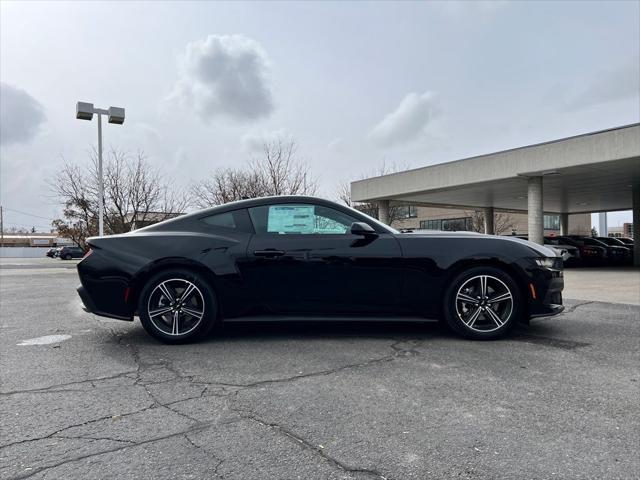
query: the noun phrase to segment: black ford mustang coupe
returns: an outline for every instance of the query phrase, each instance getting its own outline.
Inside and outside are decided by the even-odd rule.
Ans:
[[[554,315],[562,311],[563,262],[553,251],[525,240],[463,232],[401,233],[354,209],[321,199],[301,196],[286,196],[245,200],[203,210],[125,234],[88,239],[90,250],[77,267],[82,285],[77,290],[88,312],[127,321],[138,315],[147,333],[169,344],[191,341],[206,335],[217,322],[293,320],[327,321],[332,320],[389,320],[410,321],[443,320],[454,332],[473,339],[491,339],[503,336],[518,322],[528,322],[531,317]]]

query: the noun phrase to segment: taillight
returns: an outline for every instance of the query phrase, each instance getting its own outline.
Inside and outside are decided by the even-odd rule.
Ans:
[[[82,260],[86,259],[88,257],[93,253],[93,249],[89,248],[82,258]]]

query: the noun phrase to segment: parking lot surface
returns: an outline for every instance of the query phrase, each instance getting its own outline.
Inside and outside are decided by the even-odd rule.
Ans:
[[[207,341],[193,345],[165,346],[147,336],[138,321],[131,323],[98,318],[82,311],[75,290],[78,281],[73,262],[13,259],[0,265],[1,372],[0,479],[76,479],[134,478],[139,479],[355,479],[638,478],[640,436],[640,344],[640,306],[569,299],[566,314],[536,321],[503,341],[477,342],[458,339],[436,324],[239,325],[225,328]]]

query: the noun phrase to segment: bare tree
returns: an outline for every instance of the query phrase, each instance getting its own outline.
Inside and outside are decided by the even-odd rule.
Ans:
[[[270,142],[264,142],[262,155],[251,160],[242,168],[228,168],[215,171],[212,176],[193,185],[191,189],[192,203],[199,208],[204,208],[242,199],[266,196],[285,195],[313,195],[316,190],[316,180],[310,175],[308,166],[300,160],[297,154],[297,144],[291,140],[276,139]]]
[[[111,234],[130,232],[135,224],[146,224],[163,220],[184,212],[187,205],[186,197],[173,189],[165,182],[159,169],[150,165],[142,151],[135,155],[113,149],[106,154],[103,171],[104,187],[104,212],[105,232]],[[98,234],[98,207],[99,183],[97,153],[91,151],[91,163],[80,166],[66,161],[54,179],[49,182],[50,189],[64,207],[63,218],[53,220],[53,225],[61,236],[68,237],[82,247],[86,247],[86,238]]]
[[[351,198],[351,187],[350,182],[343,182],[338,185],[336,192],[336,196],[338,200],[346,205],[361,211],[375,218],[379,218],[377,202],[353,202]],[[399,202],[395,202],[389,206],[389,219],[388,224],[391,226],[396,222],[404,217],[405,208],[409,205]],[[401,168],[394,164],[388,165],[384,162],[380,168],[360,177],[361,179],[385,175],[408,169],[407,166]]]
[[[509,213],[498,212],[494,214],[494,234],[499,235],[503,234],[503,233],[512,231],[515,221]],[[473,211],[466,211],[464,214],[470,218],[470,230],[475,232],[484,233],[485,229],[484,219],[484,215],[482,211],[475,210]]]

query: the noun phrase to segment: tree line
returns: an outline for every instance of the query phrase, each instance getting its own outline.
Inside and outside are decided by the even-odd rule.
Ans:
[[[317,178],[312,175],[307,165],[299,155],[296,141],[280,139],[263,142],[261,154],[239,167],[219,168],[206,178],[198,181],[185,190],[178,188],[162,172],[160,168],[150,163],[144,152],[132,153],[114,149],[109,149],[103,159],[104,205],[104,225],[105,235],[125,233],[139,226],[157,222],[182,214],[190,207],[205,208],[243,199],[279,195],[315,195],[317,188]],[[48,181],[50,191],[63,208],[61,217],[51,223],[59,235],[70,239],[85,249],[87,237],[98,235],[98,219],[99,177],[97,152],[92,150],[89,163],[79,164],[65,161],[54,177]],[[377,206],[373,203],[355,203],[351,200],[349,182],[340,185],[336,194],[337,200],[377,218]],[[392,225],[401,219],[403,206],[394,204],[390,208],[388,222]],[[391,173],[397,169],[384,167],[373,175]],[[473,224],[479,228],[482,220],[476,212]]]

